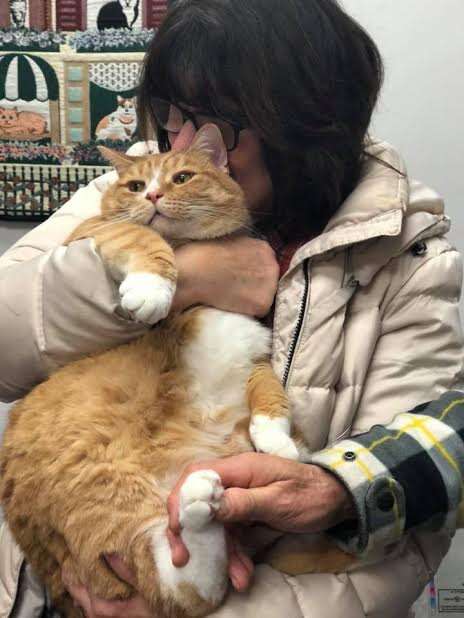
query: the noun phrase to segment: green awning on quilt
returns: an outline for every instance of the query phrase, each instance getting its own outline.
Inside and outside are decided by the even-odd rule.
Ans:
[[[27,101],[37,100],[41,101],[58,100],[59,94],[59,88],[57,76],[51,66],[42,57],[25,54],[7,54],[0,57],[0,99],[6,99],[10,101],[22,100]]]

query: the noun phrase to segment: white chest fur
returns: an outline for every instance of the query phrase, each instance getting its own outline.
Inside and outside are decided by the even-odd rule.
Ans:
[[[184,348],[182,358],[192,381],[193,403],[204,417],[214,413],[214,411],[228,407],[241,407],[245,405],[245,387],[255,362],[270,355],[271,339],[270,331],[252,318],[211,308],[203,308],[198,316],[200,327],[196,337]]]

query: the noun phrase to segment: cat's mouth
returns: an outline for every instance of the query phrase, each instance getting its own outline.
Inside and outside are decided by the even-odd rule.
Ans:
[[[158,211],[155,210],[154,212],[147,222],[147,225],[150,226],[153,224],[157,216],[158,215],[159,215]]]
[[[173,217],[165,213],[160,211],[159,209],[155,209],[152,215],[149,220],[148,219],[147,225],[151,226],[156,220],[157,218],[168,219],[173,219]]]

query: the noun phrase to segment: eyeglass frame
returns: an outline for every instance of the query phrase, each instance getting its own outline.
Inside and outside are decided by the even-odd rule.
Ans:
[[[202,115],[207,117],[216,118],[232,127],[233,131],[233,146],[229,148],[226,147],[227,152],[231,152],[237,148],[240,137],[240,132],[247,128],[247,126],[237,122],[218,116],[211,116],[211,114],[207,112],[196,111],[195,113],[185,109],[178,103],[156,97],[152,97],[156,100],[174,107],[178,109],[180,112],[184,121],[186,119],[191,121],[198,132],[200,127],[196,120],[196,115]],[[181,128],[177,131],[170,131],[159,121],[153,108],[152,108],[158,124],[163,130],[174,133],[180,133]]]

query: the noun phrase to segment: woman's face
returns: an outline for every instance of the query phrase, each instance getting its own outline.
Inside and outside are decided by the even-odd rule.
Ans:
[[[249,208],[258,217],[271,211],[273,198],[273,188],[271,178],[264,161],[263,151],[261,143],[255,132],[251,129],[245,129],[240,132],[239,141],[237,147],[228,153],[228,164],[231,175],[241,186],[246,196]],[[183,149],[188,147],[192,141],[196,131],[192,122],[187,121],[180,133],[168,133],[171,146],[175,149]]]

